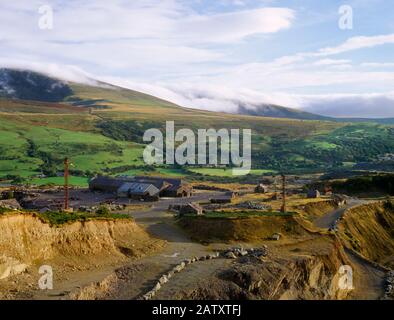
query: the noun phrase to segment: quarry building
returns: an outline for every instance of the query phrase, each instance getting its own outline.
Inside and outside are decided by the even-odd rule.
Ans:
[[[190,197],[192,194],[192,187],[182,179],[168,178],[149,176],[117,177],[97,176],[89,181],[89,189],[92,191],[98,191],[112,193],[116,194],[119,197],[126,197],[137,200],[155,201],[162,197]]]

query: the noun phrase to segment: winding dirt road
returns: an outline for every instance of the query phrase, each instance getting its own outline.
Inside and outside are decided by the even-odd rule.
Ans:
[[[190,202],[199,202],[208,200],[215,196],[224,194],[220,192],[203,192],[195,194],[192,198],[164,199],[157,203],[149,210],[144,212],[134,213],[132,215],[137,223],[145,227],[147,231],[156,237],[167,241],[169,243],[164,250],[158,254],[141,259],[127,266],[125,271],[132,270],[128,280],[122,285],[114,298],[119,299],[136,299],[140,297],[152,288],[160,277],[181,262],[194,256],[201,256],[213,253],[218,249],[222,249],[227,246],[223,244],[211,244],[207,246],[192,241],[174,222],[173,214],[167,213],[168,206]],[[212,274],[221,268],[229,264],[229,261],[224,259],[218,259],[199,262],[194,264],[188,268],[180,275],[174,276],[171,281],[164,285],[156,297],[156,299],[172,299],[175,292],[191,286],[205,276]]]
[[[335,222],[340,218],[341,218],[345,211],[351,208],[365,203],[365,201],[357,199],[352,199],[348,201],[347,205],[339,208],[319,218],[314,221],[315,226],[327,229],[332,228],[335,226]]]
[[[354,279],[354,289],[350,295],[349,299],[360,300],[378,300],[384,295],[384,281],[386,273],[383,269],[376,267],[373,263],[357,254],[351,249],[345,247],[345,251],[354,269],[353,271]],[[346,206],[342,207],[327,214],[314,221],[315,226],[325,229],[331,229],[335,227],[337,221],[342,217],[346,210],[367,203],[367,201],[356,199],[351,199]]]

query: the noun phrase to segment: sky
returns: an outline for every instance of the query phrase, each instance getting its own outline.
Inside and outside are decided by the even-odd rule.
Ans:
[[[240,103],[252,109],[262,103],[272,103],[331,116],[348,117],[394,117],[394,13],[392,0],[215,0],[113,0],[109,1],[99,0],[28,0],[10,1],[0,0],[0,67],[26,68],[47,73],[71,81],[88,82],[93,78],[152,94],[187,107],[232,112],[236,112]],[[51,11],[52,19],[47,19]]]

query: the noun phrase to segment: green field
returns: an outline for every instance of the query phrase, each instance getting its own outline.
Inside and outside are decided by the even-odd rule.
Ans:
[[[188,175],[186,174],[184,170],[178,169],[164,168],[156,167],[154,168],[150,168],[150,171],[145,168],[136,169],[132,169],[122,172],[117,175],[121,176],[125,176],[146,175],[159,175],[173,177],[184,177]]]
[[[29,179],[29,182],[33,185],[37,185],[41,186],[46,185],[55,185],[59,186],[64,185],[64,177],[50,177],[46,178],[35,178]],[[71,176],[69,178],[69,185],[71,186],[82,187],[86,187],[88,186],[89,178],[85,177],[81,177]]]
[[[331,169],[344,168],[350,169],[359,163],[372,163],[380,155],[394,152],[394,127],[368,123],[355,123],[282,119],[226,114],[181,108],[171,103],[132,90],[102,88],[71,84],[73,95],[55,104],[40,102],[0,99],[0,180],[32,183],[63,183],[56,177],[63,169],[63,159],[68,156],[72,164],[70,173],[75,177],[72,183],[76,185],[86,185],[86,179],[97,174],[122,175],[159,174],[177,177],[190,176],[197,179],[226,179],[233,178],[231,169],[211,168],[157,168],[146,166],[142,158],[143,145],[142,136],[147,128],[164,128],[166,120],[175,121],[176,129],[189,128],[195,131],[201,128],[252,129],[252,170],[250,177],[273,174],[284,171],[289,173],[316,172],[324,172]],[[43,179],[36,178],[43,174],[49,178]]]
[[[193,173],[209,176],[222,177],[231,177],[233,176],[232,169],[230,168],[190,168],[187,170]],[[276,171],[272,170],[256,169],[252,169],[249,174],[258,176],[263,175],[267,175],[276,174]]]
[[[33,126],[7,120],[2,120],[0,124],[0,148],[1,152],[0,165],[0,177],[17,176],[25,178],[32,177],[44,173],[50,176],[63,171],[63,158],[68,157],[71,163],[70,170],[82,173],[96,173],[109,172],[114,168],[128,166],[142,166],[142,146],[131,142],[113,140],[97,133],[74,131],[49,127]],[[52,183],[57,183],[58,179],[49,179]],[[37,183],[34,179],[30,183]]]

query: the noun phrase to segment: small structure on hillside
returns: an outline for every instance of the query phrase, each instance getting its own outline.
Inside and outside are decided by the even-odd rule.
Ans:
[[[307,194],[307,198],[311,198],[309,199],[316,198],[320,198],[321,195],[319,191],[317,190],[309,190]]]
[[[261,183],[257,185],[254,190],[255,193],[267,193],[268,191],[268,187],[265,185]]]
[[[47,207],[43,207],[45,208],[42,208],[38,211],[41,213],[46,213],[51,211],[51,209]]]
[[[12,210],[18,210],[22,209],[19,203],[16,199],[8,199],[6,200],[0,200],[0,208],[2,208]]]
[[[137,182],[145,182],[154,184],[155,186],[159,185],[160,193],[160,197],[190,197],[192,194],[192,187],[182,179],[174,178],[157,177],[149,176],[137,176],[132,179]]]
[[[281,234],[279,233],[275,233],[271,236],[271,240],[278,241],[280,240],[281,236]]]
[[[343,206],[347,204],[347,198],[345,196],[337,194],[333,194],[335,195],[332,195],[332,198],[334,202],[335,202],[338,207],[339,207]]]
[[[333,194],[333,192],[332,187],[325,187],[324,190],[324,195],[328,196],[332,196]]]
[[[180,207],[179,212],[180,216],[182,216],[186,214],[192,214],[198,216],[204,215],[203,214],[203,209],[199,204],[195,203],[189,203],[185,205],[183,205]]]
[[[225,197],[231,198],[233,199],[239,196],[239,192],[235,191],[229,191],[225,193]]]
[[[123,179],[118,179],[110,177],[104,176],[98,176],[89,181],[89,189],[92,191],[98,191],[112,193],[116,193],[121,186],[127,181]]]

